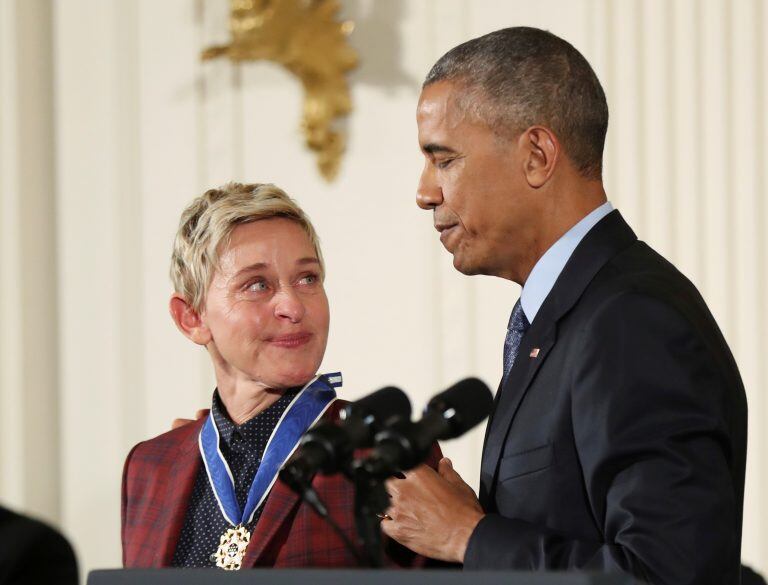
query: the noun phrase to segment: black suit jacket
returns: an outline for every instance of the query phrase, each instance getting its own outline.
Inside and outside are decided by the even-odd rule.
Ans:
[[[738,584],[747,426],[746,398],[738,370],[720,330],[695,287],[667,261],[638,239],[616,210],[601,220],[578,245],[523,339],[518,358],[499,397],[486,436],[482,462],[480,500],[488,515],[479,523],[470,540],[465,559],[465,568],[582,569],[629,572],[653,584]]]
[[[65,538],[52,528],[40,522],[15,513],[0,506],[0,585],[78,585],[78,572],[75,557],[71,547]]]

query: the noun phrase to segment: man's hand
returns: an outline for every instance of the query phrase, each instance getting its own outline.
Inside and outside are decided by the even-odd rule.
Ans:
[[[173,420],[172,425],[172,430],[186,425],[202,418],[208,415],[210,409],[199,409],[195,415],[195,419],[178,418]]]
[[[406,479],[389,479],[386,484],[387,490],[391,497],[391,505],[381,525],[384,533],[415,552],[434,559],[463,563],[466,549],[470,536],[484,513],[474,492],[453,468],[450,459],[444,458],[438,463],[438,473],[424,464],[404,474]]]

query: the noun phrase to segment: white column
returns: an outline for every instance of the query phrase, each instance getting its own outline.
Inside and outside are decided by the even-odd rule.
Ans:
[[[138,191],[138,99],[136,3],[116,0],[74,0],[55,4],[54,21],[56,68],[56,123],[60,342],[62,435],[62,474],[63,520],[74,540],[83,569],[120,565],[120,469],[134,435],[141,432],[143,365],[141,318],[142,295],[140,199]]]
[[[729,339],[746,387],[749,409],[749,442],[745,491],[745,508],[742,557],[751,564],[762,563],[763,572],[767,569],[765,540],[761,536],[765,534],[766,504],[766,434],[764,429],[768,403],[765,398],[765,371],[766,331],[761,318],[765,313],[767,267],[761,255],[761,247],[766,240],[764,234],[766,225],[760,215],[761,205],[765,205],[765,185],[760,185],[760,169],[764,162],[760,157],[765,148],[760,123],[765,120],[765,96],[760,95],[760,83],[765,84],[764,73],[757,68],[763,57],[759,52],[758,36],[765,34],[758,26],[758,4],[764,0],[743,0],[729,5],[731,30],[727,32],[732,43],[727,66],[730,71],[730,121],[727,145],[732,154],[729,158],[731,165],[727,172],[728,188],[724,197],[731,210],[730,237],[732,242],[731,267],[728,293],[733,323]]]
[[[3,0],[0,4],[0,186],[0,345],[0,500],[11,506],[57,523],[59,516],[59,426],[58,418],[56,280],[55,251],[52,68],[51,37],[51,3],[46,0]]]

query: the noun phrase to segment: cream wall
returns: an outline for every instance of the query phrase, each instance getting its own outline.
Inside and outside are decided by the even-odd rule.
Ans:
[[[744,560],[768,572],[768,483],[765,385],[768,381],[768,311],[763,307],[768,289],[766,102],[768,6],[761,0],[568,0],[532,3],[515,0],[345,0],[343,15],[357,21],[352,38],[362,63],[351,79],[355,110],[348,124],[349,146],[338,180],[328,185],[319,176],[298,130],[301,96],[298,82],[277,66],[265,63],[235,67],[224,61],[199,62],[201,48],[228,40],[226,0],[59,0],[0,0],[0,501],[53,521],[73,540],[84,569],[119,565],[119,487],[122,461],[132,444],[166,430],[174,417],[190,414],[209,401],[213,383],[206,355],[177,334],[167,314],[169,248],[181,208],[203,189],[232,179],[275,182],[296,196],[311,215],[321,234],[328,267],[333,330],[323,368],[344,370],[344,396],[354,398],[392,382],[406,389],[417,404],[462,376],[477,375],[496,387],[507,315],[518,295],[517,286],[485,277],[466,278],[454,271],[431,226],[431,216],[416,209],[413,198],[421,164],[415,137],[414,109],[421,79],[437,57],[462,40],[505,26],[525,24],[547,28],[573,42],[594,65],[608,95],[611,117],[606,157],[608,195],[642,237],[679,266],[700,287],[730,343],[742,371],[750,402],[750,444],[743,546]],[[444,447],[468,480],[477,484],[481,429]]]

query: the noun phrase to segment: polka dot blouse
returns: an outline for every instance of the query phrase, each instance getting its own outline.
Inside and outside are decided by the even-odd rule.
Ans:
[[[214,391],[211,413],[220,435],[220,445],[222,453],[228,464],[235,480],[235,492],[241,511],[245,504],[250,486],[259,467],[268,440],[283,413],[298,392],[297,388],[288,391],[268,408],[241,425],[234,424],[228,416],[216,390]],[[220,538],[230,526],[221,513],[207,476],[204,465],[200,465],[173,561],[173,567],[216,567],[212,556],[219,546]],[[252,522],[245,527],[252,532],[261,512],[261,507],[255,514]]]

